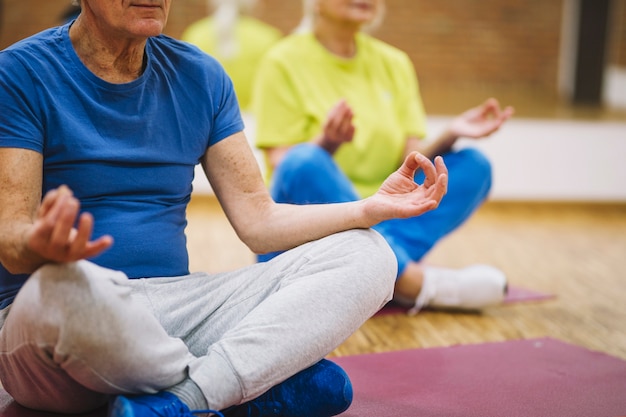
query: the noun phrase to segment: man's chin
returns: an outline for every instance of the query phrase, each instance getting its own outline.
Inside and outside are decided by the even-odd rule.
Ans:
[[[160,35],[163,31],[165,26],[163,22],[159,20],[151,19],[143,19],[135,24],[132,31],[135,36],[142,37],[146,37],[146,38]]]

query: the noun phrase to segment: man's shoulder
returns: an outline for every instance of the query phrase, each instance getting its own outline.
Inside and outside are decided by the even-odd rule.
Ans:
[[[50,28],[43,31],[20,40],[0,51],[0,57],[6,59],[24,56],[39,56],[57,48],[63,38],[65,26],[60,26],[58,27]]]
[[[195,72],[210,73],[223,72],[222,66],[215,58],[203,51],[197,46],[181,40],[165,35],[160,35],[149,39],[150,55],[163,65],[167,66],[171,66],[171,70],[179,72]]]
[[[51,68],[62,64],[68,59],[64,49],[63,35],[64,33],[64,26],[51,28],[21,40],[0,51],[0,71],[5,79],[23,79],[27,77],[39,74],[46,74],[50,72]]]

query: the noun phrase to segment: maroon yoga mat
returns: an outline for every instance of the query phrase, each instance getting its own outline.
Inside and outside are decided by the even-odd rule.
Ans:
[[[626,415],[626,361],[549,338],[423,349],[332,358],[351,376],[354,388],[354,400],[350,409],[341,416],[348,417],[545,417],[617,417]]]
[[[355,390],[353,406],[341,416],[348,417],[554,417],[611,417],[626,416],[626,362],[616,358],[550,339],[535,339],[507,342],[412,350],[334,358],[350,375]],[[56,414],[30,411],[15,404],[5,392],[0,389],[0,417],[50,417]],[[82,417],[104,417],[105,409]]]

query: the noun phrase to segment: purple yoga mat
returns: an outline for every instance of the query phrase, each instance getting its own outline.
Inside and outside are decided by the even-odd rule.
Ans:
[[[504,300],[505,304],[520,302],[537,301],[545,300],[555,298],[555,294],[546,293],[524,288],[513,286],[509,286],[507,294]]]
[[[617,417],[626,415],[626,361],[549,338],[412,350],[332,358],[350,374],[354,388],[354,402],[343,417],[497,417]]]
[[[548,338],[473,345],[423,349],[333,358],[351,377],[354,388],[354,403],[342,417],[599,417],[611,417],[626,416],[626,361]],[[0,389],[0,417],[50,417],[56,414],[30,411],[15,404],[5,392]],[[104,409],[82,417],[104,417]]]
[[[555,298],[554,294],[545,293],[529,289],[513,286],[509,286],[507,294],[504,300],[504,304],[510,304],[522,302],[530,302],[546,300]],[[407,313],[409,309],[398,305],[392,302],[390,302],[374,315],[383,315],[390,314]]]

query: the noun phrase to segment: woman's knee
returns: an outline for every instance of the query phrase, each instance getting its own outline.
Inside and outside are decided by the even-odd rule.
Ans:
[[[334,163],[329,153],[320,147],[312,144],[304,143],[293,146],[286,154],[276,171],[276,175],[287,176],[285,177],[302,176],[307,177],[318,173],[321,168]]]
[[[487,196],[492,186],[492,166],[490,161],[480,150],[473,148],[465,148],[456,152],[448,154],[444,159],[448,167],[449,173],[449,185],[448,190],[451,195],[457,194],[463,196],[476,196],[471,199],[476,198],[481,201]]]
[[[318,146],[310,144],[299,144],[290,149],[274,173],[270,190],[272,196],[276,202],[298,204],[314,204],[353,201],[358,199],[355,189],[348,178],[341,171],[328,152]]]
[[[461,161],[459,165],[463,166],[465,173],[475,178],[481,179],[490,183],[492,178],[492,166],[490,161],[484,153],[475,148],[465,148],[457,152],[458,157]]]

